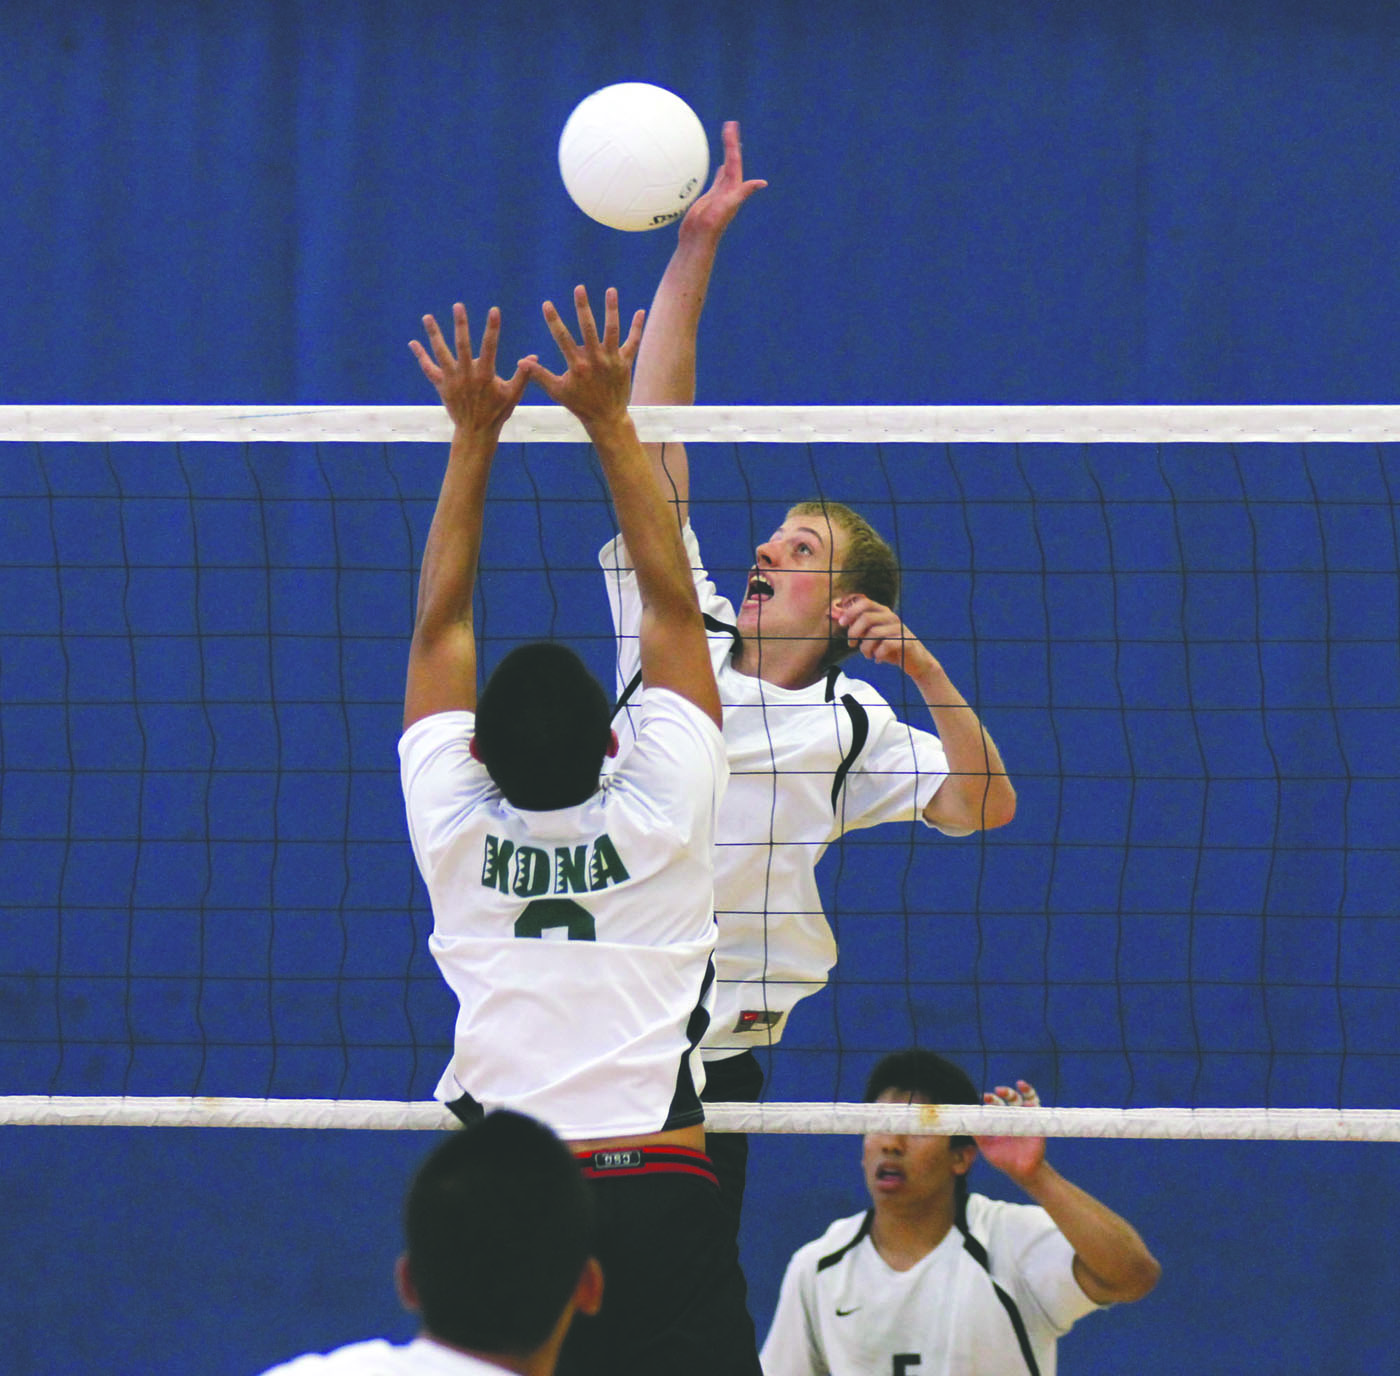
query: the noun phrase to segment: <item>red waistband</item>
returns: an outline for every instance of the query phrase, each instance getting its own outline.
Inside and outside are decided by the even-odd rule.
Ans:
[[[589,1152],[576,1152],[575,1156],[586,1179],[605,1179],[643,1175],[677,1173],[698,1176],[718,1186],[711,1160],[704,1152],[677,1146],[644,1146],[628,1148],[610,1148]]]

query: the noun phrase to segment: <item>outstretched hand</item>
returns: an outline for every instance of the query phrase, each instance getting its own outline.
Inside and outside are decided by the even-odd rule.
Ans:
[[[453,305],[456,355],[448,346],[433,315],[423,316],[424,328],[432,349],[432,357],[419,341],[411,340],[409,346],[425,376],[434,386],[458,430],[496,437],[522,396],[529,377],[527,366],[534,358],[522,360],[509,380],[496,375],[496,359],[500,330],[500,311],[492,306],[482,338],[480,357],[474,357],[465,306],[460,302]]]
[[[600,338],[585,287],[578,285],[573,292],[581,340],[576,342],[551,301],[543,302],[543,317],[564,358],[566,369],[561,375],[544,368],[535,357],[523,360],[521,366],[529,380],[536,382],[552,400],[569,409],[586,427],[620,418],[625,414],[630,397],[632,368],[641,340],[645,310],[635,312],[627,338],[620,342],[618,295],[614,288],[606,289],[604,330]]]
[[[744,180],[739,129],[737,121],[728,121],[723,125],[722,135],[724,154],[723,161],[710,188],[692,203],[682,221],[681,236],[698,231],[721,234],[737,213],[742,204],[755,192],[766,187],[768,183],[761,179]]]
[[[980,1153],[992,1165],[1019,1183],[1033,1174],[1045,1159],[1045,1138],[1030,1136],[978,1136],[975,1140]],[[1041,1107],[1036,1090],[1026,1080],[1017,1080],[1016,1087],[998,1086],[994,1092],[983,1093],[983,1103],[989,1106]]]

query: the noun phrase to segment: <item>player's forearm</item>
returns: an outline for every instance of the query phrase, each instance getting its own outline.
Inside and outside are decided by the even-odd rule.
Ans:
[[[1029,1177],[1016,1181],[1023,1190],[1048,1213],[1089,1273],[1086,1293],[1099,1302],[1126,1302],[1141,1298],[1155,1286],[1162,1270],[1137,1231],[1121,1216],[1058,1173],[1047,1161],[1042,1161]]]
[[[650,309],[635,368],[632,396],[633,404],[656,405],[690,405],[695,399],[698,329],[720,236],[705,232],[682,236],[659,284]]]
[[[626,543],[643,607],[655,614],[698,614],[698,603],[685,549],[676,520],[658,485],[629,415],[615,421],[589,426],[589,432],[607,479],[621,533]]]
[[[414,636],[428,638],[450,625],[471,623],[472,602],[482,535],[485,497],[496,440],[458,430],[454,435],[445,474],[424,550],[418,589]]]
[[[1016,794],[994,740],[937,660],[929,656],[929,664],[910,674],[927,705],[948,763],[949,774],[929,808],[938,810],[937,819],[973,829],[987,829],[1007,824],[1015,814]]]

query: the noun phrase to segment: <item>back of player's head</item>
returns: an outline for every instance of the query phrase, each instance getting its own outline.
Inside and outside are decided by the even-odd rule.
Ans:
[[[475,739],[478,756],[509,803],[529,811],[546,811],[572,806],[587,799],[595,790],[610,741],[610,702],[601,685],[572,650],[552,642],[537,642],[518,647],[502,658],[481,693],[476,714]]]
[[[405,1206],[407,1268],[426,1332],[455,1346],[483,1353],[525,1355],[538,1349],[551,1334],[576,1287],[592,1249],[593,1205],[573,1156],[548,1128],[524,1115],[498,1110],[468,1129],[454,1134],[428,1157],[415,1176]]]
[[[929,1104],[980,1104],[982,1099],[971,1079],[961,1067],[931,1051],[921,1048],[911,1048],[885,1056],[874,1068],[866,1083],[865,1100],[873,1103],[888,1089],[908,1095],[919,1095]],[[950,1140],[954,1147],[973,1145],[974,1138],[959,1134]]]
[[[899,566],[893,550],[864,517],[843,503],[823,500],[799,502],[788,514],[825,516],[844,538],[836,586],[837,593],[858,593],[893,609],[897,605],[900,589]],[[846,639],[837,634],[823,662],[827,665],[838,663],[853,652]]]

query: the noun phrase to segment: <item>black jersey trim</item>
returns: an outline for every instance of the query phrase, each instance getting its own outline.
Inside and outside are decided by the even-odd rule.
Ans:
[[[614,720],[628,703],[642,683],[642,672],[640,667],[626,686],[613,708],[612,719]],[[714,633],[724,632],[730,635],[736,645],[741,638],[736,627],[720,621],[707,613],[701,613],[707,631]]]
[[[870,1233],[873,1222],[873,1209],[866,1212],[856,1233],[848,1242],[834,1252],[818,1260],[816,1268],[818,1273],[838,1263]]]
[[[841,695],[840,701],[847,711],[851,721],[852,741],[834,774],[831,792],[832,813],[837,813],[841,789],[850,770],[867,742],[869,734],[869,717],[865,708],[851,693]],[[642,673],[639,668],[618,698],[612,713],[612,721],[626,707],[642,683]],[[707,613],[703,613],[704,625],[710,633],[728,633],[737,645],[741,638],[737,628],[721,621]],[[827,674],[825,700],[829,702],[835,700],[834,686],[840,671],[839,666],[832,665]]]
[[[1041,1376],[1024,1322],[1014,1299],[998,1282],[991,1273],[988,1254],[984,1245],[970,1234],[964,1214],[965,1203],[960,1203],[956,1222],[963,1239],[963,1248],[984,1270],[1011,1322],[1024,1360],[1030,1376]]]
[[[840,792],[847,775],[866,743],[869,733],[869,718],[865,707],[851,694],[842,694],[840,700],[849,714],[852,730],[852,741],[833,778],[831,793],[831,802],[833,813],[837,812]],[[839,666],[833,665],[828,672],[826,687],[826,701],[831,702],[835,697],[835,684],[840,671]]]
[[[707,964],[697,1003],[691,1013],[686,1026],[687,1046],[679,1061],[674,1094],[662,1127],[663,1131],[702,1124],[704,1120],[704,1109],[691,1072],[691,1059],[709,1027],[710,1016],[705,1003],[715,978],[714,963],[712,957]]]

